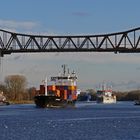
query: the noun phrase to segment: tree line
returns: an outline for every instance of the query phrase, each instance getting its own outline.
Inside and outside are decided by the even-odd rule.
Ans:
[[[7,100],[12,101],[30,100],[33,100],[34,95],[35,97],[36,88],[34,87],[27,88],[27,80],[25,76],[21,75],[8,75],[7,77],[6,75],[4,82],[0,84],[0,91],[3,91],[4,95],[6,96]]]
[[[36,88],[34,87],[27,88],[27,80],[25,76],[21,75],[8,75],[7,77],[6,75],[4,82],[0,84],[0,91],[3,91],[4,95],[6,96],[7,100],[12,101],[30,100],[34,100],[33,99],[36,93]],[[140,99],[140,90],[135,90],[131,91],[127,91],[123,92],[117,91],[113,91],[113,92],[116,96],[117,97],[117,101],[132,101]],[[87,91],[83,92],[81,92],[78,96],[78,100],[83,101],[89,99],[93,101],[96,100],[96,91],[93,89],[88,89]]]

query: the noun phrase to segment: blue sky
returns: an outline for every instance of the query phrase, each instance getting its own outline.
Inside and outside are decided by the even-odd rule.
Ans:
[[[139,17],[140,9],[140,0],[131,0],[127,1],[123,0],[66,0],[26,0],[22,1],[18,0],[0,0],[0,6],[1,4],[0,13],[0,28],[17,32],[24,33],[36,34],[61,35],[92,34],[110,33],[114,32],[123,31],[140,26],[140,21]],[[124,54],[102,53],[54,53],[50,54],[44,53],[39,53],[37,54],[16,54],[8,55],[3,58],[1,69],[1,80],[3,80],[6,75],[15,74],[22,74],[26,76],[29,83],[29,85],[37,87],[46,75],[50,76],[54,74],[57,74],[60,69],[62,64],[66,63],[69,67],[75,70],[79,77],[78,84],[79,88],[84,90],[90,88],[97,88],[101,82],[105,81],[111,84],[115,90],[119,90],[140,89],[140,54]]]

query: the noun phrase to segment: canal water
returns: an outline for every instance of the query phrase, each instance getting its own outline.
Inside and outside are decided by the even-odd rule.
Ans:
[[[34,104],[26,105],[18,105],[0,106],[0,140],[140,140],[140,106],[133,105],[133,102],[119,102],[116,104],[97,104],[92,102],[86,103],[81,102],[77,103],[75,108],[47,109],[42,109],[36,108]]]

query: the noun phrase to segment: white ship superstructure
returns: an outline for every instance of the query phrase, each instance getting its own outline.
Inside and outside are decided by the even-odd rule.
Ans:
[[[116,96],[113,94],[112,89],[105,89],[104,85],[101,90],[97,90],[96,96],[97,94],[97,101],[96,99],[97,103],[116,103]]]

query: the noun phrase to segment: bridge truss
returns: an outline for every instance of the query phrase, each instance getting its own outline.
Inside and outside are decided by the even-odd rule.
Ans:
[[[107,34],[93,35],[86,35],[66,36],[54,36],[36,35],[32,35],[16,33],[4,30],[0,30],[0,52],[2,57],[6,54],[16,53],[37,52],[104,52],[125,53],[140,53],[140,27],[138,28],[132,29],[127,31],[114,33]]]

